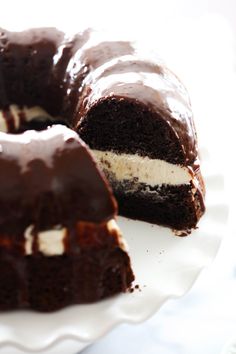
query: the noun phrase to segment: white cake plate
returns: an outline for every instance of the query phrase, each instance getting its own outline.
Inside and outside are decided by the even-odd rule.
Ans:
[[[226,224],[228,209],[224,201],[223,176],[214,169],[209,160],[207,151],[202,151],[202,167],[207,189],[206,202],[206,212],[199,224],[199,228],[192,232],[190,236],[181,238],[173,235],[172,230],[143,222],[130,220],[120,217],[118,222],[128,243],[134,272],[136,276],[134,284],[139,286],[131,293],[122,294],[94,304],[73,306],[51,314],[42,314],[29,311],[16,311],[8,313],[2,313],[0,317],[0,353],[16,354],[34,352],[39,352],[45,354],[75,354],[107,333],[118,324],[125,323],[138,323],[144,321],[157,312],[162,305],[170,298],[178,298],[186,293],[192,286],[200,273],[214,258],[219,248]]]

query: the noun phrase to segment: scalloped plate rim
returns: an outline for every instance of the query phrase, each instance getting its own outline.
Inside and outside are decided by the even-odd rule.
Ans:
[[[120,313],[110,319],[109,323],[104,324],[95,335],[88,335],[86,339],[81,333],[76,334],[66,330],[62,335],[61,333],[55,334],[58,328],[53,330],[52,334],[48,338],[44,338],[44,344],[40,345],[37,342],[36,346],[31,343],[24,344],[16,337],[1,339],[0,337],[0,352],[4,347],[9,346],[27,352],[32,352],[39,353],[52,348],[56,345],[66,340],[71,339],[80,342],[89,344],[99,339],[120,324],[137,324],[145,321],[153,315],[170,299],[178,299],[187,293],[192,287],[203,270],[212,263],[219,250],[223,236],[223,232],[218,232],[215,244],[214,255],[209,256],[197,270],[195,270],[194,275],[188,285],[178,294],[165,294],[160,301],[158,301],[149,308],[144,315],[138,318],[134,317],[132,319],[132,314],[126,314],[126,316]],[[223,219],[219,222],[223,226],[225,226],[228,216],[229,207],[224,198],[224,191],[223,186],[219,187],[216,191],[221,193],[221,199],[212,206],[220,206],[224,211]],[[218,172],[209,175],[213,180],[220,177],[224,182],[224,175]],[[81,305],[75,305],[68,307],[71,308],[76,307]],[[117,298],[122,295],[117,295],[113,298]],[[62,331],[63,326],[61,326],[59,331]],[[201,165],[204,166],[204,158]],[[209,156],[206,156],[206,160],[208,160]],[[205,176],[205,180],[210,177]],[[195,237],[192,235],[188,237]],[[67,309],[64,309],[65,312]]]

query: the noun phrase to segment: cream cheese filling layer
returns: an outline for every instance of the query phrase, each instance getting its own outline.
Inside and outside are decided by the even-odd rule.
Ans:
[[[13,105],[10,105],[7,111],[7,114],[10,115],[13,120],[15,129],[18,129],[20,126],[20,115],[22,114],[26,122],[28,122],[36,118],[51,119],[52,119],[52,116],[47,113],[44,109],[38,106],[29,107],[25,106],[21,107],[15,104],[11,104]],[[8,132],[7,119],[5,118],[4,111],[0,109],[0,131],[3,132]]]
[[[6,133],[8,132],[8,128],[6,120],[3,114],[3,112],[4,111],[0,110],[0,131]]]
[[[190,168],[179,165],[177,165],[158,159],[151,159],[148,157],[143,157],[136,154],[119,154],[109,151],[91,150],[100,168],[106,172],[111,173],[118,181],[127,180],[135,180],[136,183],[143,183],[154,187],[154,186],[163,184],[176,185],[188,184],[194,179]]]
[[[33,255],[33,247],[34,237],[36,236],[37,247],[40,252],[45,256],[59,256],[64,254],[65,250],[64,242],[68,234],[67,229],[59,225],[57,225],[52,229],[44,231],[38,232],[37,235],[34,235],[33,231],[34,227],[31,225],[27,227],[24,233],[25,243],[24,247],[26,255]],[[111,234],[114,232],[117,237],[120,248],[125,251],[128,251],[128,247],[126,242],[123,237],[117,224],[115,220],[112,219],[107,222],[106,226]]]
[[[60,228],[55,227],[54,229],[41,232],[37,233],[37,242],[38,250],[46,256],[51,256],[62,255],[64,252],[64,242],[63,242],[66,236],[67,232],[66,228]],[[30,256],[33,252],[33,242],[34,238],[33,231],[33,227],[31,224],[25,231],[24,238],[25,236],[25,254]]]

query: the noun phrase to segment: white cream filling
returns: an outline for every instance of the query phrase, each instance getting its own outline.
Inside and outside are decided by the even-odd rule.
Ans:
[[[128,245],[126,241],[123,237],[117,224],[115,220],[113,219],[112,219],[108,222],[107,223],[107,227],[110,233],[111,232],[115,232],[118,238],[119,247],[124,251],[128,251]]]
[[[33,238],[32,232],[33,228],[33,227],[31,224],[25,231],[24,235],[25,241],[25,253],[26,255],[30,255],[32,254]]]
[[[27,123],[28,122],[36,118],[41,118],[42,116],[45,120],[45,118],[52,119],[52,116],[47,113],[44,109],[38,106],[28,107],[26,106],[20,107],[17,105],[13,104],[11,105],[10,105],[8,110],[9,114],[13,117],[15,130],[16,129],[18,129],[20,125],[20,114],[24,114],[23,115],[25,119]],[[2,110],[0,110],[0,131],[3,132],[8,132],[8,130],[7,123]]]
[[[55,229],[45,231],[37,233],[38,250],[46,256],[51,256],[62,255],[64,252],[64,242],[63,242],[67,232],[66,228],[56,228],[55,226]],[[33,227],[32,225],[26,229],[25,234],[25,254],[30,256],[33,252],[33,237],[32,233]]]
[[[53,228],[53,229],[37,233],[37,246],[39,251],[45,256],[56,256],[63,255],[65,250],[64,244],[64,240],[67,235],[67,229],[62,227],[58,225]],[[112,234],[113,230],[118,239],[119,247],[126,252],[128,250],[128,246],[123,238],[116,221],[113,219],[107,222],[107,228]],[[33,231],[33,225],[30,225],[25,231],[24,235],[25,241],[25,255],[32,255],[33,251],[33,242],[34,238]]]
[[[0,110],[0,131],[6,133],[8,132],[8,127],[6,121],[2,112],[2,110]]]
[[[100,168],[106,172],[111,173],[118,181],[127,180],[135,180],[136,183],[143,183],[153,187],[157,185],[166,184],[174,185],[189,184],[193,177],[190,169],[184,166],[172,164],[162,160],[156,159],[151,159],[148,157],[143,157],[136,154],[119,154],[109,151],[104,151],[92,150],[93,155],[97,161]]]

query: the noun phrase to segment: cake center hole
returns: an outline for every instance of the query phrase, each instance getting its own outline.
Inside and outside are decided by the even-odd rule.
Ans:
[[[45,110],[38,106],[30,107],[25,106],[21,107],[17,105],[10,105],[8,108],[0,111],[0,131],[13,134],[18,134],[28,130],[35,130],[40,131],[46,129],[50,126],[57,124],[68,125],[63,118],[59,117],[54,117],[47,113]]]

